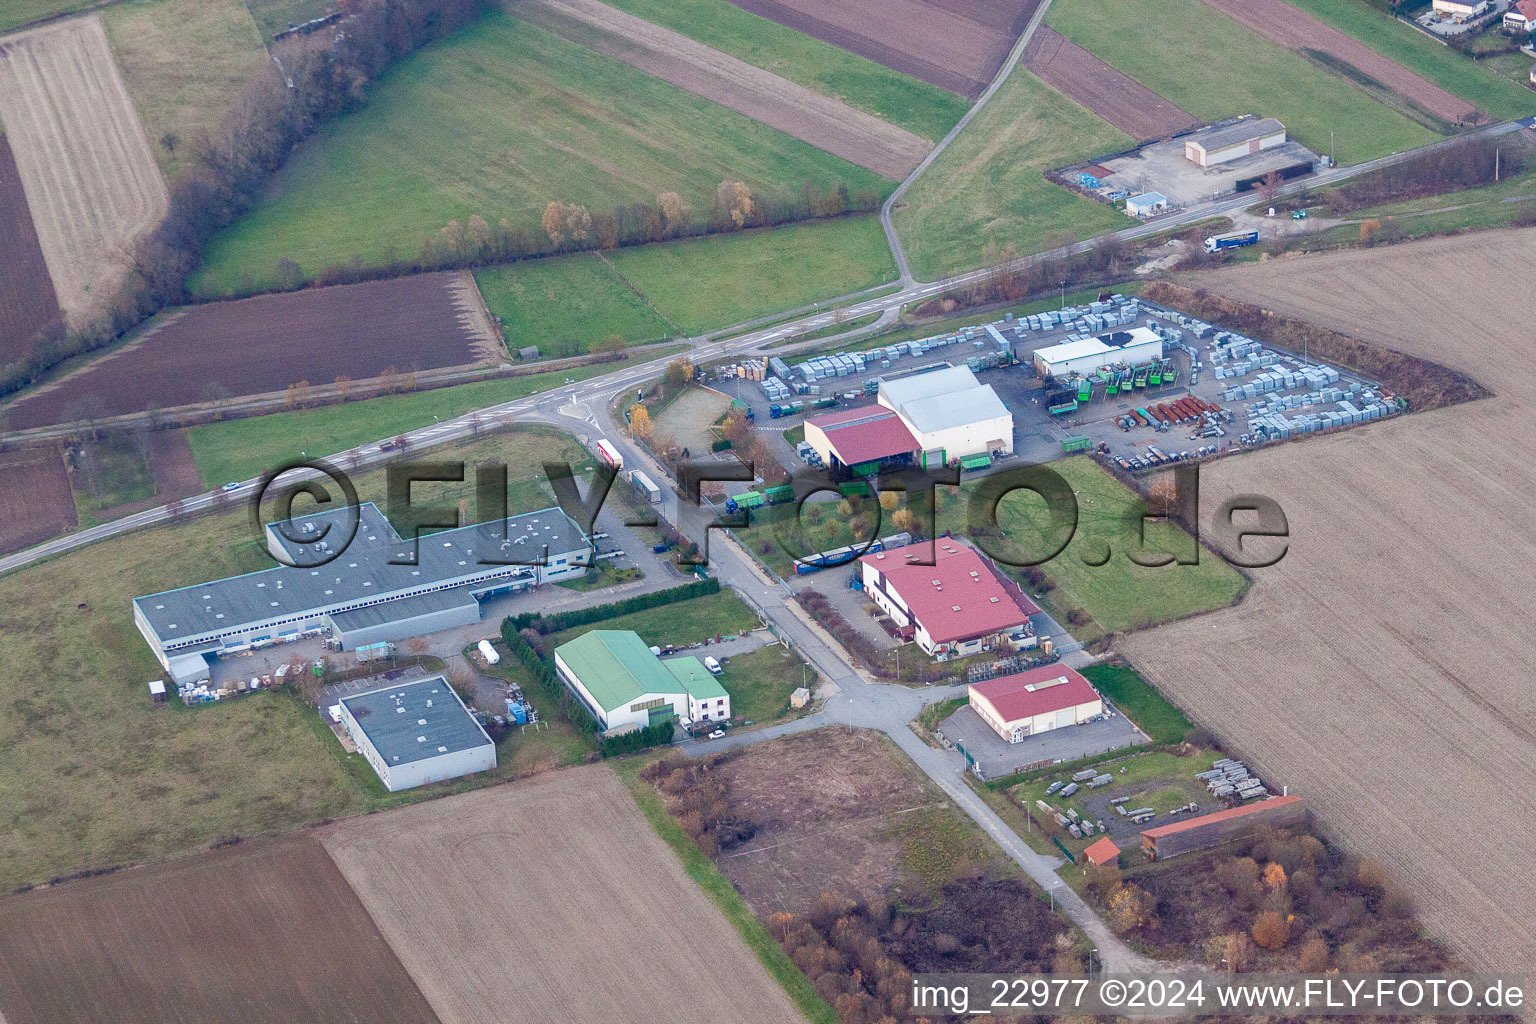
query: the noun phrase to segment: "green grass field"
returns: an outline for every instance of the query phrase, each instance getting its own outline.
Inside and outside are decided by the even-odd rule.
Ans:
[[[1044,605],[1065,625],[1067,610],[1074,607],[1085,610],[1093,622],[1067,627],[1082,641],[1101,633],[1137,629],[1234,604],[1247,587],[1247,580],[1209,550],[1199,549],[1199,564],[1150,567],[1134,564],[1127,554],[1139,549],[1137,534],[1144,506],[1139,498],[1085,455],[1049,463],[1073,489],[1078,506],[1078,527],[1066,549],[1041,567],[1056,587],[1045,595]],[[1044,501],[1032,493],[1019,491],[1004,497],[998,507],[997,519],[1010,540],[1026,551],[1047,552]],[[1147,523],[1145,551],[1189,555],[1196,550],[1190,535],[1170,523]],[[1103,559],[1108,551],[1108,562],[1096,566],[1088,563]]]
[[[787,715],[790,710],[789,701],[792,691],[804,684],[814,689],[816,683],[815,672],[803,672],[803,663],[798,656],[774,644],[743,655],[734,656],[719,678],[729,695],[731,714],[755,724],[769,723]]]
[[[723,180],[741,180],[755,189],[798,189],[806,180],[823,191],[842,181],[852,191],[888,192],[891,183],[864,169],[497,10],[466,31],[399,62],[376,83],[366,107],[327,124],[273,177],[258,207],[213,241],[193,287],[205,295],[271,280],[278,259],[294,259],[309,277],[358,255],[369,265],[411,258],[452,220],[466,221],[472,214],[536,233],[547,202],[579,202],[600,213],[633,202],[653,203],[658,193],[674,190],[701,216],[709,212],[716,187]]]
[[[1046,19],[1053,28],[1205,122],[1247,113],[1279,118],[1292,136],[1317,153],[1329,153],[1331,130],[1336,132],[1336,156],[1341,164],[1350,164],[1433,142],[1440,137],[1335,76],[1195,0],[1064,0],[1052,6]]]
[[[268,65],[260,36],[240,0],[132,0],[106,8],[102,14],[113,50],[159,166],[168,179],[173,176],[188,153],[194,152],[200,140],[212,132],[235,102],[244,84]],[[163,139],[169,132],[180,140],[171,148],[165,147]]]
[[[1087,667],[1081,672],[1105,696],[1157,743],[1168,745],[1182,742],[1192,726],[1188,719],[1149,684],[1133,669],[1123,665],[1101,664]]]
[[[614,267],[671,321],[692,336],[785,310],[869,288],[896,278],[896,269],[877,217],[863,216],[813,222],[674,243],[617,250],[607,254]]]
[[[933,141],[940,140],[969,108],[964,98],[737,7],[725,0],[613,0],[612,6],[688,36],[725,53],[847,103]]]
[[[94,0],[7,0],[6,4],[0,6],[0,32],[6,32],[33,21],[59,14],[69,13],[80,10],[91,5]]]
[[[1058,244],[1068,234],[1080,239],[1129,225],[1126,217],[1110,206],[1082,197],[1043,178],[1044,171],[1129,147],[1133,140],[1019,67],[976,117],[905,195],[893,219],[916,277],[931,280],[994,261],[1010,243],[1023,255]]]
[[[1359,0],[1288,0],[1313,16],[1353,37],[1455,95],[1485,111],[1497,120],[1517,119],[1536,112],[1536,94],[1443,46],[1412,27]]]
[[[679,334],[694,335],[877,285],[896,276],[894,265],[876,216],[857,216],[553,259],[527,261],[479,271],[475,276],[490,311],[501,318],[509,349],[538,344],[544,357],[588,351],[594,343],[615,334],[631,345]]]
[[[718,593],[624,615],[546,635],[544,642],[550,651],[594,629],[617,630],[634,630],[649,645],[673,644],[680,647],[722,634],[738,634],[760,625],[756,614],[732,592],[723,590]]]
[[[681,349],[677,346],[629,356],[624,361],[599,363],[564,370],[460,385],[445,388],[204,425],[189,429],[188,439],[201,480],[208,489],[233,480],[250,479],[304,454],[308,457],[321,457],[431,423],[433,418],[450,419],[475,409],[508,401],[562,384],[566,377],[580,380]]]
[[[616,334],[629,345],[664,338],[673,331],[669,324],[615,272],[602,254],[585,253],[568,257],[529,261],[478,271],[474,277],[489,310],[502,321],[502,330],[510,352],[528,345],[537,345],[543,357],[567,356],[589,351],[594,344]]]

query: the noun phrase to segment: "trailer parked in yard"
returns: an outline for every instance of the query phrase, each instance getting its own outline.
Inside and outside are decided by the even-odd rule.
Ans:
[[[660,502],[662,498],[661,488],[643,471],[636,469],[631,472],[630,477],[632,484],[645,495],[649,503],[655,504]]]
[[[1257,230],[1233,232],[1220,235],[1208,237],[1204,240],[1204,248],[1206,253],[1211,254],[1230,249],[1256,244],[1259,240],[1259,234]]]
[[[624,461],[621,453],[606,439],[599,439],[594,442],[594,449],[598,457],[607,464],[617,469],[622,469]]]

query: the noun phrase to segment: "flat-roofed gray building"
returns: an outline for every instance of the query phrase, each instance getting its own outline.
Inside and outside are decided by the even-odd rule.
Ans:
[[[491,739],[441,675],[436,676],[345,697],[339,702],[339,720],[389,791],[393,792],[495,768],[495,748]]]
[[[482,600],[583,575],[592,555],[591,542],[578,525],[558,507],[405,540],[372,502],[356,510],[356,533],[346,543],[355,515],[350,508],[325,511],[264,527],[267,547],[282,566],[138,598],[134,598],[134,623],[177,684],[207,675],[207,659],[311,636],[330,635],[346,650],[381,641],[393,641],[479,621]]]

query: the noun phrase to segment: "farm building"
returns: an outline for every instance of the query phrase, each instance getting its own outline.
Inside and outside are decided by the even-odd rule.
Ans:
[[[928,544],[864,555],[860,560],[865,593],[893,619],[905,638],[915,640],[926,653],[943,661],[999,647],[1019,649],[1035,646],[1036,640],[1029,618],[1040,610],[1015,584],[1004,582],[974,549],[951,538],[940,538],[932,544],[932,564],[922,564],[930,557]]]
[[[1489,9],[1488,0],[1432,0],[1432,11],[1444,19],[1456,22],[1463,22],[1480,15]]]
[[[1160,192],[1145,192],[1128,197],[1126,201],[1126,212],[1130,217],[1141,218],[1151,216],[1164,211],[1169,207],[1169,199]]]
[[[1106,835],[1085,848],[1083,852],[1083,858],[1086,863],[1095,866],[1117,863],[1120,852],[1119,847],[1111,840]]]
[[[954,366],[911,376],[879,381],[878,404],[896,412],[916,440],[924,466],[935,466],[970,456],[997,451],[1008,453],[1013,451],[1013,416],[990,386],[980,384],[968,366]]]
[[[591,543],[579,526],[557,507],[497,521],[403,539],[373,502],[354,509],[348,506],[265,526],[268,551],[283,564],[279,567],[137,598],[133,600],[134,623],[177,684],[208,676],[207,659],[315,635],[330,635],[346,651],[382,641],[393,641],[479,621],[481,600],[584,574]]]
[[[496,760],[494,744],[441,674],[424,679],[344,697],[339,702],[339,720],[389,791],[393,792],[495,768]]]
[[[1303,800],[1296,796],[1277,796],[1241,806],[1146,830],[1141,833],[1143,850],[1150,859],[1164,859],[1212,847],[1251,836],[1264,827],[1286,827],[1299,824],[1306,818]]]
[[[1040,733],[1081,724],[1098,717],[1104,710],[1102,698],[1089,681],[1071,668],[1056,664],[972,684],[968,687],[969,703],[983,721],[1008,743],[1017,743]]]
[[[1185,138],[1185,157],[1200,167],[1209,167],[1250,155],[1284,144],[1287,140],[1285,127],[1277,119],[1248,117],[1235,122],[1216,125],[1195,132]]]
[[[715,676],[694,656],[659,659],[635,632],[626,630],[593,630],[555,649],[556,672],[607,732],[631,726],[645,727],[655,721],[675,716],[697,722],[729,719],[730,696]]]
[[[805,442],[811,446],[834,474],[849,473],[865,477],[885,466],[896,467],[910,463],[921,446],[897,413],[883,406],[876,405],[842,410],[805,421]]]
[[[1067,342],[1035,350],[1034,365],[1041,376],[1064,377],[1072,373],[1089,375],[1104,367],[1120,364],[1140,365],[1163,356],[1163,340],[1157,332],[1145,327],[1135,327],[1127,331],[1117,331],[1078,341]]]

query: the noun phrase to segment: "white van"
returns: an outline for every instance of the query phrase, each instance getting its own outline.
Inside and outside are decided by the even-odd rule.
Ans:
[[[715,658],[706,656],[703,660],[704,665],[709,672],[714,675],[720,675],[722,671],[721,665]]]

